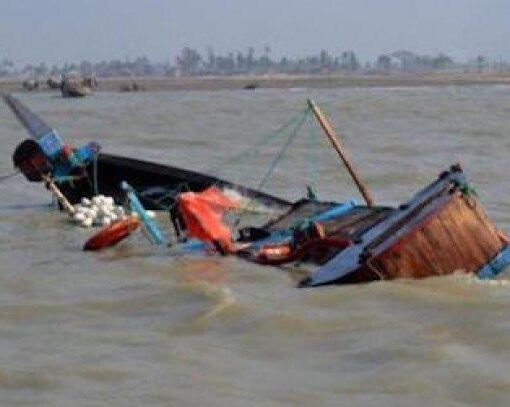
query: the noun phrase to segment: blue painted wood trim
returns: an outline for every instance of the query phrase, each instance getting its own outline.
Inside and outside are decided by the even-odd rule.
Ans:
[[[139,217],[148,233],[151,239],[152,243],[158,245],[162,245],[166,243],[165,239],[157,224],[154,220],[150,218],[142,205],[138,199],[133,189],[127,182],[123,181],[121,185],[121,188],[126,191],[128,198],[129,204],[132,210],[138,213]]]
[[[477,274],[480,279],[492,279],[504,270],[510,263],[510,246],[505,245],[501,251],[490,261],[478,270]]]

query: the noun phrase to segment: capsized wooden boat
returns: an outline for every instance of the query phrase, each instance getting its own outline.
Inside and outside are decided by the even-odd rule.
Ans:
[[[508,241],[487,217],[478,199],[469,186],[461,167],[456,164],[398,209],[374,205],[370,192],[359,178],[324,117],[318,112],[316,116],[359,188],[367,205],[344,204],[303,200],[292,205],[287,201],[216,178],[187,170],[112,155],[100,154],[81,168],[84,175],[70,182],[56,180],[65,196],[73,203],[85,196],[91,196],[95,191],[114,196],[119,202],[124,195],[120,188],[120,181],[127,181],[136,189],[143,204],[148,208],[164,209],[173,203],[183,189],[199,192],[213,186],[235,189],[242,195],[269,205],[289,210],[284,215],[260,227],[239,229],[239,239],[227,248],[230,252],[259,263],[275,265],[296,262],[308,262],[319,267],[298,285],[308,287],[332,284],[345,284],[402,278],[419,278],[449,274],[459,271],[474,273],[483,278],[494,277],[510,263],[510,252]],[[41,168],[54,172],[62,158],[61,151],[70,151],[60,145],[55,131],[10,95],[4,99],[37,142],[22,143],[15,153],[14,158],[20,168],[31,168],[30,176],[35,182],[39,179],[31,170]],[[41,149],[28,167],[22,164],[24,159],[30,159],[33,145],[39,145]],[[40,155],[50,150],[45,159]],[[310,100],[311,108],[318,109]]]
[[[367,282],[375,280],[389,280],[399,278],[419,278],[449,274],[459,271],[476,274],[483,278],[493,277],[505,268],[510,262],[510,251],[507,238],[500,232],[488,218],[479,201],[468,183],[461,167],[457,164],[441,174],[438,179],[419,192],[407,203],[387,213],[386,217],[377,222],[355,237],[350,245],[328,259],[326,263],[300,283],[300,287]],[[322,127],[350,173],[364,198],[368,208],[375,209],[371,195],[359,178],[338,141],[330,124],[312,100],[308,102]]]
[[[184,216],[182,225],[189,237],[197,238],[225,254],[229,253],[259,264],[278,266],[282,265],[307,264],[316,269],[309,276],[299,283],[300,288],[334,284],[350,284],[402,278],[415,279],[452,274],[456,272],[473,273],[482,278],[491,278],[501,272],[510,262],[509,240],[490,221],[475,193],[468,184],[464,173],[459,165],[454,165],[411,199],[397,208],[378,206],[359,205],[353,202],[344,203],[324,202],[308,199],[297,201],[287,212],[259,227],[245,227],[238,230],[238,238],[233,242],[226,241],[233,235],[232,231],[225,233],[225,226],[218,215],[218,205],[210,210],[203,204],[189,216]],[[181,208],[181,200],[177,199],[178,209],[185,215],[186,207]],[[203,230],[207,225],[207,234],[198,234],[195,230]],[[194,199],[201,200],[201,195],[197,193]]]
[[[126,181],[137,191],[137,195],[146,209],[164,210],[170,207],[179,193],[183,191],[202,191],[213,185],[237,192],[242,196],[266,206],[278,209],[284,209],[289,207],[290,203],[283,199],[215,177],[198,172],[177,167],[111,154],[99,153],[96,160],[89,163],[85,168],[86,176],[72,182],[62,182],[58,183],[61,190],[72,203],[77,203],[83,197],[90,197],[94,195],[96,190],[102,194],[114,197],[116,202],[121,203],[124,198],[125,194],[119,187],[122,181]]]
[[[298,285],[306,287],[334,284],[349,284],[403,278],[417,279],[426,277],[447,275],[456,272],[473,273],[483,278],[493,277],[503,270],[510,262],[509,242],[488,218],[478,198],[467,182],[463,171],[459,165],[454,165],[428,186],[419,192],[409,201],[396,208],[391,207],[358,205],[352,202],[342,204],[305,199],[296,202],[288,212],[260,227],[247,227],[239,230],[239,240],[229,245],[220,237],[221,225],[216,226],[218,233],[210,226],[221,221],[213,219],[205,209],[186,220],[190,229],[197,223],[209,223],[209,243],[220,243],[226,250],[250,261],[267,265],[280,265],[297,263],[307,263],[318,268]]]
[[[353,201],[346,203],[326,202],[309,199],[303,199],[296,202],[288,212],[260,227],[249,227],[239,230],[239,241],[248,244],[235,253],[248,260],[267,265],[282,265],[296,262],[313,264],[319,266],[324,264],[330,259],[359,239],[360,235],[387,217],[394,209],[387,207],[370,207],[358,205]]]
[[[398,278],[420,278],[451,274],[457,271],[476,274],[483,278],[491,277],[497,274],[510,263],[510,250],[507,241],[488,218],[479,200],[469,187],[460,166],[455,165],[427,187],[415,195],[413,199],[397,208],[387,212],[386,216],[367,230],[354,237],[352,244],[330,258],[316,271],[300,283],[300,287],[367,282],[377,280],[390,280]],[[343,234],[345,228],[339,228],[335,233]]]
[[[67,199],[73,204],[80,202],[81,198],[85,197],[89,198],[98,194],[112,196],[119,205],[124,201],[125,193],[121,188],[121,182],[125,181],[133,187],[145,209],[167,209],[171,206],[179,192],[186,191],[202,191],[213,185],[232,190],[246,198],[275,209],[287,209],[291,206],[288,201],[254,189],[249,188],[215,177],[190,170],[117,155],[102,153],[95,154],[92,158],[84,161],[81,166],[68,168],[67,164],[62,167],[62,162],[67,163],[66,158],[62,156],[65,149],[57,132],[17,99],[11,95],[3,95],[4,100],[35,141],[44,147],[46,151],[51,148],[51,157],[41,151],[36,157],[48,160],[48,164],[53,170],[54,181]],[[26,152],[22,148],[18,148],[17,153],[27,156]]]
[[[348,284],[402,278],[420,278],[451,274],[457,271],[476,274],[483,278],[493,277],[505,268],[510,262],[509,242],[488,218],[480,202],[468,183],[461,167],[457,164],[441,174],[435,181],[419,192],[408,202],[397,208],[376,206],[370,193],[359,177],[336,137],[329,123],[313,102],[308,101],[319,122],[353,178],[366,202],[365,206],[306,200],[297,201],[287,213],[261,227],[250,227],[239,230],[239,239],[231,244],[210,231],[208,240],[225,253],[233,253],[260,264],[279,265],[297,262],[313,264],[319,268],[298,284],[301,288],[332,284]],[[190,222],[201,222],[201,216],[211,225],[216,221],[207,210],[202,210],[202,215],[196,212]]]

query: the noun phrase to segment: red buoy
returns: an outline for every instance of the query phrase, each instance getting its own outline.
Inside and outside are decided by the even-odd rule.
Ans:
[[[140,226],[139,218],[131,216],[126,219],[116,221],[102,229],[89,239],[88,239],[83,248],[84,251],[96,251],[116,244],[127,237]]]

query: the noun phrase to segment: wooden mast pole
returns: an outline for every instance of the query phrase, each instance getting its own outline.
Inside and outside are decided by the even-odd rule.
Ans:
[[[368,189],[360,179],[342,146],[331,125],[327,119],[312,99],[308,99],[308,104],[328,138],[333,147],[338,154],[351,176],[356,184],[368,207],[372,207],[374,204],[373,199]]]
[[[73,215],[75,212],[75,208],[74,208],[56,185],[49,175],[42,175],[42,178],[50,192],[54,195],[63,208],[69,215]]]

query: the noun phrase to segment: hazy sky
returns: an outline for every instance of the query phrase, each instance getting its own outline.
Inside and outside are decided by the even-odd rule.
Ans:
[[[371,60],[382,53],[405,49],[428,54],[444,52],[461,61],[481,54],[497,59],[510,59],[510,0],[0,0],[0,58],[7,57],[14,60],[18,65],[43,61],[49,64],[119,58],[130,58],[145,54],[153,61],[172,61],[182,47],[190,46],[203,53],[210,44],[218,54],[233,50],[246,50],[251,44],[260,53],[265,45],[270,45],[273,56],[303,56],[317,53],[323,48],[336,55],[345,50],[355,50],[362,61]]]

